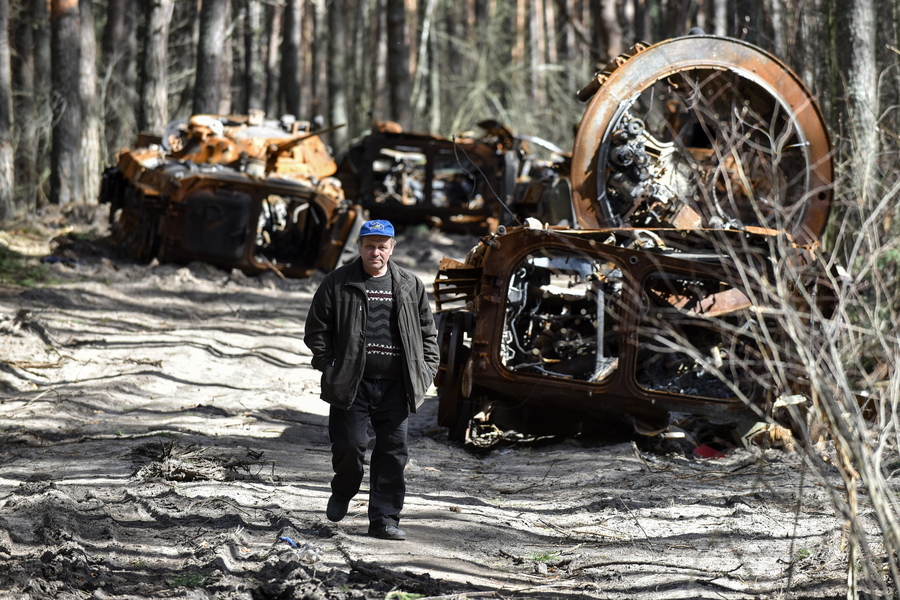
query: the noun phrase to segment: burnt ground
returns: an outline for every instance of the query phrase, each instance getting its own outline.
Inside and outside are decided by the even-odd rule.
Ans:
[[[434,395],[412,421],[407,503],[402,524],[410,538],[404,543],[367,538],[366,496],[357,496],[346,519],[335,525],[324,518],[330,476],[325,404],[317,398],[318,378],[302,340],[304,317],[319,278],[284,281],[272,275],[253,278],[203,265],[141,265],[116,257],[102,241],[103,219],[87,219],[77,228],[61,216],[0,233],[3,246],[44,259],[46,284],[0,288],[0,599],[218,598],[222,599],[353,598],[837,598],[845,595],[846,551],[829,495],[841,485],[836,475],[809,472],[799,455],[773,449],[729,448],[723,458],[702,458],[681,449],[632,440],[554,439],[538,444],[502,444],[489,451],[473,452],[449,441],[437,422]],[[476,239],[417,230],[400,240],[395,256],[429,282],[442,255],[461,259]]]

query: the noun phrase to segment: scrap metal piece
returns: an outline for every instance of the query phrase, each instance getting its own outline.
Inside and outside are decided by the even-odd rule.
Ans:
[[[311,131],[308,123],[285,117],[278,121],[266,120],[260,112],[245,116],[194,115],[189,121],[171,123],[162,137],[141,136],[135,148],[121,151],[117,165],[105,171],[99,201],[109,203],[113,238],[127,255],[144,262],[156,257],[159,261],[187,262],[200,259],[225,268],[237,268],[249,274],[273,270],[287,277],[307,277],[316,269],[328,271],[334,268],[354,229],[360,209],[345,198],[339,181],[333,177],[337,165],[316,131]]]

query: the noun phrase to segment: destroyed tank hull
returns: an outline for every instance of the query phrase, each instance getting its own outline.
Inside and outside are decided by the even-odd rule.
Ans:
[[[317,270],[329,271],[336,266],[344,249],[358,229],[359,208],[346,199],[338,181],[332,177],[337,167],[321,140],[302,123],[265,121],[260,115],[247,117],[200,115],[187,122],[171,125],[162,139],[142,136],[135,148],[121,151],[116,165],[104,172],[100,201],[109,203],[112,238],[125,254],[137,260],[185,263],[197,260],[250,274],[274,271],[283,276],[302,278]]]
[[[579,95],[589,103],[573,147],[570,178],[575,227],[553,227],[536,220],[484,237],[464,261],[444,259],[434,284],[441,352],[438,377],[439,421],[455,440],[469,439],[477,427],[497,427],[534,435],[596,433],[609,430],[660,433],[669,429],[675,415],[698,415],[710,423],[740,425],[764,420],[780,397],[804,390],[804,372],[787,356],[772,359],[792,339],[784,314],[796,315],[796,327],[807,327],[833,309],[836,272],[822,267],[817,243],[830,208],[833,172],[830,143],[821,114],[801,81],[774,57],[741,41],[707,36],[694,36],[638,47],[609,64]]]

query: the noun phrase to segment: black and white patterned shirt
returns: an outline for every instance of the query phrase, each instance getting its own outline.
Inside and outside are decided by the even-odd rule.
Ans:
[[[365,281],[368,311],[366,337],[366,361],[364,377],[371,378],[398,379],[402,377],[402,344],[395,311],[393,309],[394,301],[392,291],[392,280],[390,270],[385,275],[378,277],[367,277]]]

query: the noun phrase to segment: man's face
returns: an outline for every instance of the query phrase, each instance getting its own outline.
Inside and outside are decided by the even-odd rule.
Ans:
[[[392,255],[394,244],[394,239],[388,236],[372,235],[361,237],[360,246],[360,253],[365,271],[370,275],[375,276],[383,275],[387,271],[388,259]]]

